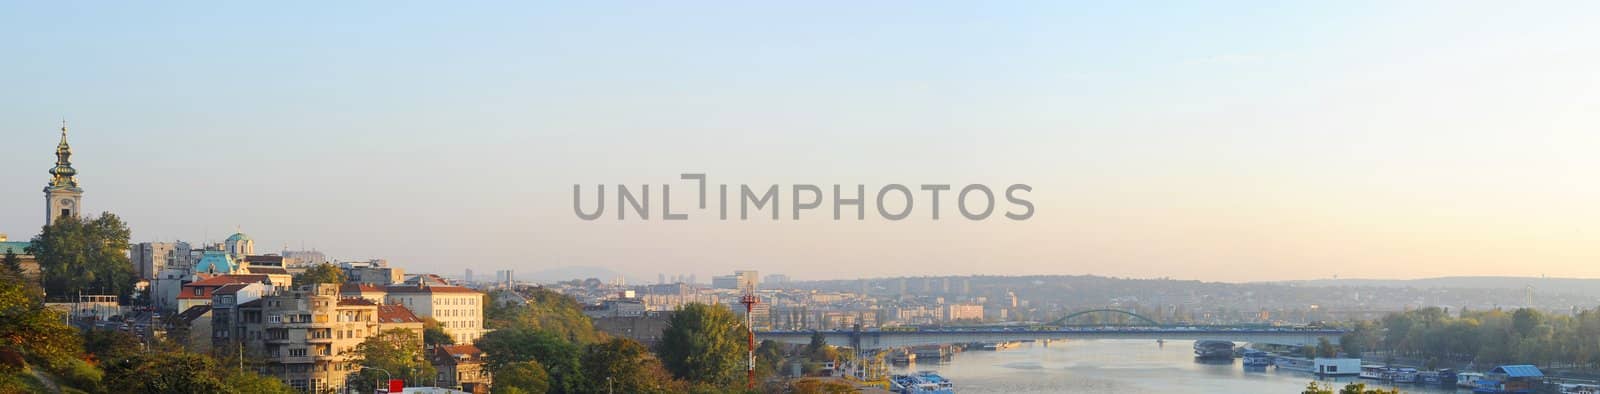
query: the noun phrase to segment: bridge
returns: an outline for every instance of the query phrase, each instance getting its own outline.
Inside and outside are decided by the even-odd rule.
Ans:
[[[1108,327],[1069,327],[1036,329],[987,327],[904,330],[844,330],[822,331],[805,330],[785,331],[757,331],[757,340],[770,340],[790,344],[808,344],[815,333],[821,333],[827,343],[865,350],[888,349],[922,345],[965,343],[990,343],[1032,340],[1036,341],[1070,339],[1084,340],[1099,339],[1184,340],[1225,340],[1239,342],[1291,345],[1316,345],[1321,338],[1337,345],[1345,330],[1264,327],[1195,326],[1191,327],[1133,327],[1112,326]]]
[[[1069,314],[1050,323],[1034,326],[983,326],[920,328],[910,327],[883,329],[818,331],[813,330],[761,331],[756,333],[757,339],[793,344],[809,344],[812,334],[821,333],[828,344],[852,347],[862,350],[888,349],[922,345],[965,343],[993,343],[1030,340],[1039,341],[1070,339],[1210,340],[1288,345],[1317,345],[1322,338],[1336,345],[1347,331],[1338,329],[1252,325],[1212,325],[1164,324],[1145,316],[1125,310],[1103,308],[1086,310]],[[1098,324],[1074,325],[1069,322],[1086,316],[1100,316],[1107,315],[1132,322],[1127,324]]]

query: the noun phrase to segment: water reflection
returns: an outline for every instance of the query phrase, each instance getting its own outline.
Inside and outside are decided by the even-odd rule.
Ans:
[[[1154,341],[1132,340],[1056,341],[1047,347],[1032,343],[1006,351],[970,351],[958,354],[947,362],[925,362],[892,367],[896,373],[933,369],[956,383],[958,393],[1284,393],[1299,393],[1309,381],[1318,380],[1313,374],[1264,368],[1244,369],[1238,360],[1197,360],[1192,355],[1192,342],[1171,340],[1163,345]],[[1409,393],[1452,393],[1456,391],[1404,384],[1400,388]],[[1319,379],[1336,387],[1359,378]],[[1379,386],[1379,382],[1364,380],[1370,386]]]

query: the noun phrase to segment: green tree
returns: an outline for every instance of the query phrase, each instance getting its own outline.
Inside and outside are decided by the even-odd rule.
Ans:
[[[436,320],[431,318],[424,318],[424,327],[423,336],[424,344],[429,347],[441,345],[451,345],[455,344],[453,337],[448,334],[443,328],[442,324]]]
[[[539,329],[553,333],[569,341],[585,344],[598,342],[601,336],[591,321],[582,311],[582,306],[574,298],[542,287],[510,294],[496,291],[494,298],[526,299],[525,303],[505,305],[493,302],[486,303],[485,318],[487,328],[522,328]]]
[[[764,340],[758,345],[756,350],[757,364],[757,371],[758,377],[764,378],[779,374],[784,360],[784,354],[783,345],[771,339]]]
[[[75,329],[67,325],[61,315],[45,306],[39,292],[25,280],[14,276],[0,276],[0,359],[21,359],[27,362],[42,365],[48,369],[58,371],[70,367],[71,363],[81,351],[82,342]],[[0,372],[7,372],[8,363],[0,363]]]
[[[283,383],[279,379],[249,372],[234,371],[224,374],[222,379],[224,384],[234,392],[254,394],[258,393],[265,394],[292,394],[296,392]]]
[[[21,260],[14,250],[7,248],[6,252],[0,260],[0,267],[3,267],[5,270],[4,274],[16,276],[20,277],[23,273],[23,269],[21,265]]]
[[[497,371],[513,363],[529,361],[538,361],[551,380],[549,391],[556,393],[578,393],[585,384],[585,372],[580,366],[581,349],[577,344],[548,331],[523,327],[494,330],[478,340],[475,345],[487,354],[487,363],[491,371]]]
[[[669,320],[656,350],[666,369],[679,378],[692,383],[703,383],[721,387],[730,387],[741,382],[747,331],[741,321],[727,308],[697,303],[691,303],[677,310]]]
[[[140,355],[128,360],[110,363],[106,368],[106,377],[107,387],[113,387],[120,393],[223,393],[232,391],[215,374],[217,366],[215,361],[209,357],[192,353],[180,352],[159,352]]]
[[[325,283],[336,284],[346,283],[347,277],[344,271],[332,263],[325,262],[309,267],[302,273],[294,277],[292,281],[296,285]]]
[[[610,392],[637,393],[660,393],[681,392],[684,388],[676,382],[649,350],[637,342],[624,338],[614,338],[606,341],[586,346],[581,361],[582,368],[589,377],[587,386],[581,392],[597,393]]]
[[[143,346],[140,339],[129,333],[115,330],[89,330],[83,333],[83,348],[93,359],[103,361],[114,361],[130,359],[144,352]]]
[[[129,296],[137,279],[126,253],[129,247],[130,228],[112,213],[104,213],[98,218],[87,220],[66,216],[43,228],[40,234],[35,236],[27,250],[39,262],[45,293],[53,295],[102,294]]]
[[[408,384],[415,385],[421,382],[432,382],[436,377],[436,370],[424,353],[422,339],[412,331],[404,329],[388,329],[367,338],[353,349],[352,353],[358,358],[360,366],[367,368],[360,372],[361,377],[350,382],[358,391],[369,392],[375,389],[374,385],[380,377],[391,377],[404,380]],[[387,375],[377,369],[388,371]]]
[[[1327,358],[1338,357],[1339,353],[1339,349],[1326,338],[1318,338],[1318,344],[1316,348],[1318,358],[1319,357],[1323,357]]]
[[[497,394],[543,394],[549,392],[550,386],[550,379],[543,366],[536,361],[528,360],[503,364],[493,371],[495,379],[492,389]]]

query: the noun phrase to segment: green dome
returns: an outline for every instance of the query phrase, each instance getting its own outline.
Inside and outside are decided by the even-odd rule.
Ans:
[[[249,241],[253,240],[247,235],[242,233],[235,233],[227,238],[226,241],[230,242],[241,241]]]

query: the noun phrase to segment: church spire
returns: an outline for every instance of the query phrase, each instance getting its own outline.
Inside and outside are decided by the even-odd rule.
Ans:
[[[49,171],[52,176],[50,186],[56,188],[75,188],[78,186],[76,176],[76,170],[71,166],[70,157],[72,152],[67,140],[67,130],[66,121],[63,119],[61,129],[61,138],[56,150],[57,161],[55,166]]]

